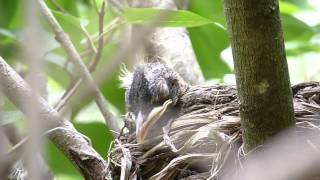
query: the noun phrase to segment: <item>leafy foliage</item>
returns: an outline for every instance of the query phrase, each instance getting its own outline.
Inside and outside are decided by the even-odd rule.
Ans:
[[[108,3],[104,23],[104,38],[107,39],[103,49],[101,60],[98,64],[96,71],[106,70],[107,65],[118,51],[122,40],[123,27],[132,24],[144,24],[150,22],[153,18],[162,13],[168,13],[168,18],[161,21],[161,27],[186,27],[189,33],[196,56],[206,79],[210,80],[214,79],[223,83],[225,75],[232,73],[232,68],[220,54],[230,46],[229,40],[225,25],[222,1],[202,0],[190,0],[188,9],[175,11],[146,8],[129,8],[121,12],[114,10]],[[79,1],[45,0],[49,6],[62,27],[69,35],[87,65],[95,58],[92,46],[97,48],[98,44],[99,20],[98,14],[103,0],[85,0]],[[307,20],[298,16],[307,11],[320,12],[305,1],[293,0],[280,1],[280,7],[287,51],[288,59],[298,59],[306,53],[320,53],[319,36],[319,22],[311,25]],[[24,17],[24,0],[0,0],[0,55],[14,67],[18,70],[21,75],[26,76],[28,69],[24,63],[23,59],[18,52],[21,50],[22,34],[25,22]],[[46,44],[43,58],[48,76],[49,100],[52,105],[61,97],[63,89],[67,89],[79,76],[73,65],[69,62],[67,55],[55,40],[54,35],[45,21],[43,24]],[[79,130],[92,139],[94,147],[105,157],[110,143],[112,139],[110,134],[103,124],[91,121],[85,124],[77,122],[76,126]],[[125,113],[124,100],[124,90],[120,88],[119,75],[119,69],[115,69],[110,77],[99,86],[101,90],[111,104],[115,106],[121,113]],[[50,144],[48,148],[48,159],[50,165],[59,179],[67,179],[74,175],[75,180],[80,176],[68,161]],[[11,123],[20,123],[16,120],[24,118],[21,114],[14,109],[10,103],[6,102],[4,108],[8,117],[5,121],[0,121],[0,125]],[[93,100],[89,98],[81,101],[73,111],[72,117],[76,117],[77,113],[81,112]],[[305,73],[295,73],[301,76]]]
[[[166,27],[193,27],[200,26],[208,24],[213,24],[214,22],[209,19],[203,17],[189,11],[181,10],[176,11],[170,10],[166,10],[147,8],[129,8],[124,11],[124,16],[125,18],[128,23],[137,24],[145,24],[152,21],[154,19],[158,16],[165,15],[169,17],[161,21],[160,25]]]

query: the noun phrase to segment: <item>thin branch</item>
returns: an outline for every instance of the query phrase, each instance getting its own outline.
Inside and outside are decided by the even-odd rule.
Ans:
[[[102,53],[104,45],[103,38],[103,30],[104,24],[105,8],[105,3],[103,0],[99,14],[99,34],[98,47],[96,55],[94,61],[91,62],[93,62],[91,66],[90,65],[91,69],[89,70],[94,71],[96,67],[96,66],[101,58]]]
[[[88,49],[92,51],[96,54],[97,52],[97,50],[95,46],[93,41],[92,41],[90,36],[88,32],[87,31],[84,26],[81,25],[81,28],[85,35],[87,39],[88,44],[87,42],[88,46],[89,44]]]
[[[120,50],[114,56],[109,63],[102,67],[103,71],[97,72],[96,80],[97,84],[101,84],[103,82],[107,81],[109,76],[113,73],[116,68],[120,66],[120,64],[124,63],[130,60],[130,57],[134,57],[136,52],[144,46],[151,33],[153,32],[154,28],[162,22],[162,20],[168,17],[169,13],[161,13],[151,22],[144,27],[137,33],[132,38],[131,43],[123,43]],[[87,96],[90,92],[90,89],[86,88],[79,90],[79,94],[73,95],[79,85],[75,85],[65,97],[65,98],[61,99],[61,102],[57,108],[63,115],[64,111],[63,108],[67,102],[72,106],[79,103],[83,97]],[[105,33],[107,31],[104,31],[104,35]]]
[[[39,110],[39,119],[46,121],[47,126],[45,130],[53,129],[56,128],[56,130],[50,132],[48,135],[50,139],[75,165],[86,179],[99,180],[104,180],[107,175],[106,164],[105,160],[95,151],[84,137],[75,129],[71,123],[64,119],[52,108],[48,104],[42,97],[35,95],[35,99],[33,98],[32,91],[29,85],[0,57],[0,89],[20,110],[27,114],[28,108],[22,105],[29,103],[38,104]]]
[[[118,17],[109,22],[104,28],[103,26],[103,31],[100,35],[99,32],[96,33],[86,41],[80,44],[86,44],[91,43],[87,41],[91,41],[93,44],[99,41],[101,36],[104,36],[109,33],[112,34],[115,29],[120,25],[124,23],[122,19]],[[86,56],[91,50],[88,48],[87,48],[82,52],[80,53],[81,57]],[[109,43],[109,40],[105,40],[104,42],[104,46],[108,41]],[[110,35],[106,37],[110,37]],[[98,15],[100,14],[99,12]],[[84,31],[86,31],[85,29]],[[100,17],[101,19],[101,16]],[[100,19],[99,20],[100,22]]]
[[[81,77],[80,79],[64,93],[58,102],[54,107],[59,113],[61,111],[64,106],[65,108],[65,106],[70,99],[75,93],[80,86],[82,82],[82,78]]]
[[[68,89],[57,102],[59,102],[53,107],[59,112],[63,110],[63,109],[71,98],[76,92],[79,88],[82,82],[82,78],[80,78],[74,83],[72,83]],[[97,62],[91,61],[91,62],[88,67],[88,68],[91,74],[95,69],[92,67],[94,66],[99,62]],[[107,40],[104,41],[104,44],[108,43],[111,38],[112,35],[111,34],[115,31],[112,31],[110,35],[109,35]]]
[[[82,73],[85,79],[89,86],[94,92],[95,96],[95,100],[106,122],[110,129],[114,131],[119,132],[120,128],[118,126],[117,122],[117,118],[111,113],[107,107],[107,104],[101,92],[94,81],[89,71],[86,66],[83,62],[80,55],[79,54],[66,33],[64,32],[62,28],[53,15],[43,0],[39,0],[40,10],[44,16],[45,16],[54,32],[56,36],[57,41],[60,42],[61,46],[64,48],[68,55],[75,65],[77,65],[79,69]]]
[[[144,47],[151,34],[155,28],[156,27],[165,19],[170,15],[169,13],[165,12],[163,12],[156,16],[150,23],[146,24],[146,26],[142,27],[139,32],[138,32],[134,35],[129,43],[127,42],[121,44],[120,47],[122,47],[114,56],[110,61],[110,62],[100,69],[104,69],[101,71],[97,72],[96,80],[97,84],[101,84],[103,82],[107,81],[109,76],[123,63],[125,63],[132,59],[130,58],[135,56],[137,51]],[[88,95],[90,92],[91,94],[90,89],[86,88],[87,89],[82,89],[78,94],[71,99],[69,101],[71,105],[78,104],[81,99],[81,97]],[[127,39],[123,39],[122,42],[125,40]],[[124,36],[123,34],[122,37]]]
[[[105,3],[103,2],[101,9],[99,13],[99,25],[98,44],[98,48],[95,53],[97,53],[96,54],[95,58],[91,61],[88,67],[90,73],[92,73],[96,68],[96,66],[101,58],[103,48],[105,44],[109,42],[111,35],[115,28],[115,26],[113,26],[114,22],[112,22],[112,25],[105,33],[104,28],[104,23],[105,7]],[[59,112],[63,109],[70,99],[76,92],[80,86],[82,82],[82,78],[80,78],[77,82],[72,85],[63,95],[58,102],[54,107]],[[111,33],[106,40],[105,42],[104,39],[104,35],[107,31]],[[87,40],[90,41],[92,45],[93,43],[89,36]],[[115,21],[118,22],[118,19]]]

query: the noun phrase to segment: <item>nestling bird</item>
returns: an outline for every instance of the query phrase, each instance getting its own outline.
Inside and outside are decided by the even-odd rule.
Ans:
[[[161,114],[166,110],[169,105],[174,106],[179,97],[188,89],[189,85],[177,73],[167,66],[161,63],[157,62],[155,63],[148,63],[140,65],[136,67],[134,72],[131,77],[126,79],[125,86],[126,90],[125,99],[128,110],[135,115],[136,123],[136,134],[138,143],[143,143],[146,136],[149,134],[152,127],[159,119],[159,114]],[[161,108],[157,108],[161,106]]]
[[[165,65],[158,63],[150,63],[138,66],[135,70],[124,83],[126,84],[126,100],[128,111],[127,122],[135,122],[125,126],[130,130],[121,135],[120,143],[115,145],[115,149],[126,147],[131,154],[132,167],[130,176],[140,179],[205,179],[225,177],[232,163],[236,163],[234,167],[242,167],[239,158],[243,149],[242,132],[239,113],[240,105],[235,85],[189,85],[176,73]],[[311,83],[309,84],[301,84],[293,87],[295,114],[299,134],[309,128],[317,133],[319,124],[319,112],[320,94],[319,83]],[[114,164],[111,172],[116,175],[123,172],[122,167],[117,165],[125,158],[130,159],[122,151],[118,151],[117,160]],[[135,133],[137,137],[138,147],[132,144],[136,143],[134,138]],[[136,124],[136,133],[134,131],[132,124]]]

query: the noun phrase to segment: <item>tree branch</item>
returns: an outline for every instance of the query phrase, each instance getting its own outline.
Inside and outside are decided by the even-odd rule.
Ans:
[[[96,48],[95,47],[91,50],[95,52],[95,55],[93,60],[92,60],[88,66],[89,72],[92,73],[96,68],[96,66],[101,58],[104,43],[104,29],[103,31],[104,25],[105,5],[104,1],[103,3],[99,12],[98,11],[99,17],[99,24],[98,43],[98,47],[96,50],[92,50]],[[71,84],[70,88],[65,92],[58,102],[54,107],[59,113],[65,106],[69,101],[70,99],[75,93],[79,88],[82,83],[83,78],[79,78],[76,82]],[[88,43],[93,45],[94,47],[93,43],[88,34]],[[106,42],[109,42],[107,41],[111,39],[109,38],[108,38]]]
[[[116,132],[119,132],[120,130],[117,123],[117,118],[111,113],[107,107],[108,106],[101,92],[94,81],[88,69],[82,60],[80,54],[79,54],[66,33],[63,30],[43,0],[39,0],[40,10],[45,17],[48,21],[56,36],[57,41],[59,42],[66,52],[70,58],[70,59],[79,69],[82,73],[85,79],[89,86],[94,92],[95,96],[95,100],[109,128]]]
[[[107,176],[106,163],[104,159],[94,150],[84,137],[84,136],[75,129],[71,123],[59,116],[58,112],[51,108],[43,98],[37,95],[35,99],[31,98],[35,96],[32,93],[30,86],[0,57],[0,89],[16,106],[26,114],[28,110],[24,105],[27,104],[38,104],[39,110],[39,118],[47,122],[47,126],[46,130],[53,129],[48,135],[50,139],[75,165],[86,179],[101,180]]]

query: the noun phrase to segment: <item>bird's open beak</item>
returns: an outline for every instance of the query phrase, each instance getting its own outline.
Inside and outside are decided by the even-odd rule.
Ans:
[[[172,104],[172,100],[170,99],[166,101],[165,101],[163,105],[158,107],[156,107],[144,118],[140,110],[139,112],[136,119],[136,136],[138,144],[143,144],[146,138],[153,126],[162,116],[165,112],[167,110],[168,106]]]

